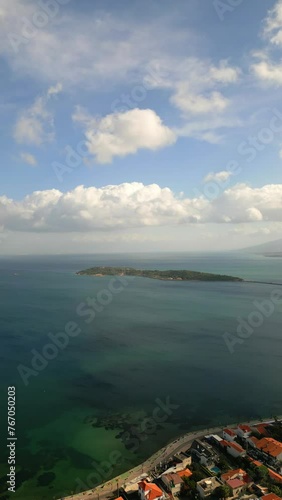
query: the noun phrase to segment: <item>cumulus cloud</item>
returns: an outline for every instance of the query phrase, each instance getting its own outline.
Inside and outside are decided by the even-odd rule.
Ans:
[[[216,181],[217,182],[224,182],[228,180],[233,174],[231,171],[221,171],[216,173],[212,172],[206,175],[204,179],[204,182]]]
[[[168,127],[164,125],[160,117],[152,109],[134,109],[127,112],[110,114],[100,119],[94,118],[88,115],[78,107],[73,117],[74,121],[78,122],[84,127],[87,146],[90,154],[94,156],[97,162],[103,164],[111,162],[114,157],[123,157],[129,154],[135,153],[140,149],[156,150],[173,144],[176,140],[176,134]]]
[[[134,182],[117,185],[111,185],[100,188],[79,186],[70,192],[64,193],[57,190],[37,191],[26,197],[21,201],[15,201],[4,196],[0,197],[0,226],[12,231],[53,232],[89,232],[97,230],[111,230],[146,227],[183,225],[199,223],[214,224],[233,223],[282,222],[282,185],[267,185],[260,188],[252,188],[244,184],[239,184],[227,190],[218,199],[210,201],[203,197],[189,198],[175,194],[168,188],[162,188],[156,184],[146,186],[141,183]]]
[[[268,44],[265,50],[253,53],[253,56],[257,58],[259,61],[251,65],[251,68],[256,77],[261,81],[266,84],[274,86],[282,86],[282,67],[281,60],[277,61],[271,57],[272,48],[281,47],[282,45],[282,0],[278,0],[272,9],[268,11],[268,13],[264,21],[263,38],[267,40]]]
[[[34,155],[31,154],[27,152],[24,152],[20,153],[20,159],[24,162],[28,164],[28,165],[35,166],[37,165],[37,161]]]
[[[185,59],[163,58],[154,62],[153,66],[149,67],[148,74],[145,78],[145,82],[155,88],[159,88],[170,89],[172,93],[171,102],[186,115],[193,115],[206,114],[225,111],[230,102],[218,89],[227,85],[237,82],[241,71],[236,67],[230,66],[226,60],[221,60],[216,66],[209,60],[204,60],[194,57],[189,57]]]
[[[281,86],[282,84],[282,64],[273,62],[269,59],[265,60],[259,62],[252,65],[252,69],[257,78],[262,81],[270,85]]]
[[[282,45],[282,0],[278,0],[275,4],[273,8],[269,11],[265,21],[264,31],[264,35],[268,38],[271,43],[275,45]]]
[[[223,91],[226,86],[236,83],[240,76],[239,68],[229,65],[227,60],[222,60],[216,65],[212,61],[195,57],[179,58],[162,57],[150,63],[144,80],[146,85],[156,88],[167,90],[171,93],[170,100],[171,104],[177,108],[186,122],[180,129],[180,135],[192,137],[212,143],[217,143],[221,141],[221,137],[217,130],[227,127],[233,127],[238,125],[238,120],[225,116],[232,101],[224,95]]]
[[[46,142],[51,142],[54,138],[54,118],[53,113],[49,108],[49,102],[51,98],[61,92],[62,88],[61,84],[56,84],[58,85],[50,87],[45,95],[37,97],[32,105],[21,112],[14,127],[14,139],[21,144],[29,144],[39,146]]]

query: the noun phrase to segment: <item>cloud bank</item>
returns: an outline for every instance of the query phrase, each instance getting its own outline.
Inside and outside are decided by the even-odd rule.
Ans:
[[[111,185],[100,188],[79,186],[73,190],[66,193],[55,190],[38,191],[26,196],[22,201],[16,201],[5,196],[0,197],[0,226],[7,230],[14,231],[49,232],[88,232],[98,230],[113,230],[127,228],[135,228],[153,226],[164,226],[203,223],[209,224],[262,222],[263,221],[282,222],[282,185],[266,185],[260,188],[252,188],[245,184],[238,184],[227,190],[216,200],[210,201],[203,197],[189,198],[175,194],[168,188],[162,188],[156,184],[146,185],[136,182],[117,185]]]

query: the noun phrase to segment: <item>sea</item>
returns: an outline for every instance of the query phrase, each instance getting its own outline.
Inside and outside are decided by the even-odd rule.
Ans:
[[[261,419],[282,414],[282,322],[282,259],[238,252],[234,253],[176,253],[0,257],[0,348],[0,426],[1,430],[0,481],[0,499],[41,500],[58,499],[108,480],[140,463],[170,441],[189,431],[253,419]],[[78,276],[76,272],[92,266],[129,266],[142,269],[185,269],[229,275],[272,284],[229,282],[193,282],[161,281],[137,277],[119,281],[109,277]],[[11,448],[6,446],[11,443],[15,444],[16,476],[16,493],[7,491],[8,460]],[[8,390],[14,387],[16,395],[15,428],[7,419]],[[9,434],[14,429],[13,440]]]

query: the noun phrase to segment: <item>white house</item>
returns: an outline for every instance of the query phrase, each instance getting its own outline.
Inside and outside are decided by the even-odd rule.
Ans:
[[[223,431],[223,439],[227,440],[225,441],[233,442],[237,436],[233,429],[225,428]]]
[[[227,446],[227,452],[231,455],[236,458],[238,457],[242,457],[246,455],[246,451],[238,444],[233,442],[229,442]]]
[[[204,499],[210,496],[214,491],[217,487],[222,486],[222,482],[216,477],[209,477],[197,482],[197,490],[201,498]]]
[[[247,425],[243,424],[240,424],[235,431],[238,437],[239,436],[241,438],[246,439],[251,435],[252,431],[251,427]]]

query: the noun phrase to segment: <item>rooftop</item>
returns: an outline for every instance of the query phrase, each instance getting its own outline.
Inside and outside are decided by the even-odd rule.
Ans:
[[[232,489],[234,489],[245,486],[245,483],[241,480],[237,478],[233,479],[231,479],[226,482]]]
[[[256,447],[260,449],[262,451],[272,456],[272,457],[276,457],[282,454],[282,443],[272,438],[266,438],[266,437],[259,440],[256,443]]]
[[[222,431],[225,432],[227,434],[231,436],[234,436],[235,438],[236,434],[232,429],[226,428]]]
[[[163,496],[164,495],[163,492],[156,484],[152,483],[148,483],[146,480],[142,481],[138,484],[139,488],[143,490],[145,492],[147,500],[154,500]]]

